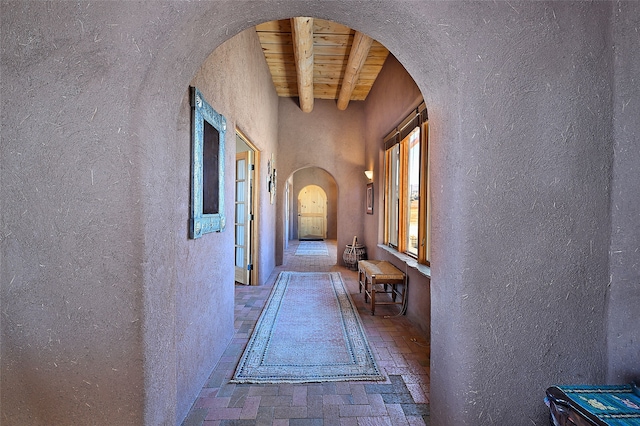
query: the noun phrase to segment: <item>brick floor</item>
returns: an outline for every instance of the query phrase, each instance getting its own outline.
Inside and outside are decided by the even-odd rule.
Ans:
[[[327,241],[330,256],[295,256],[298,241],[292,241],[285,251],[283,266],[276,267],[265,286],[236,286],[234,337],[207,381],[182,426],[251,426],[255,425],[298,426],[334,425],[347,426],[410,425],[429,425],[429,339],[403,316],[395,316],[398,306],[376,306],[376,316],[371,316],[369,308],[358,291],[357,273],[335,264],[337,250],[335,241]],[[338,382],[299,384],[236,384],[228,383],[279,272],[284,271],[339,271],[358,309],[374,355],[387,380],[383,382]]]

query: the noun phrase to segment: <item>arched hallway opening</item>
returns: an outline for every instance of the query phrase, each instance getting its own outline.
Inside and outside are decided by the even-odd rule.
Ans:
[[[218,46],[203,62],[188,85],[199,88],[206,100],[228,120],[229,125],[249,138],[261,154],[261,164],[257,164],[256,181],[258,185],[268,184],[255,206],[254,215],[260,224],[256,249],[260,272],[276,271],[287,263],[278,255],[287,245],[284,241],[287,235],[298,235],[298,229],[282,230],[287,222],[297,225],[298,216],[293,207],[298,208],[297,196],[305,185],[319,185],[326,194],[326,225],[315,237],[326,236],[337,249],[332,251],[330,264],[320,261],[324,268],[343,264],[342,250],[356,235],[362,243],[368,240],[371,258],[380,258],[375,245],[380,241],[377,215],[364,215],[366,177],[363,172],[365,168],[378,170],[378,191],[382,186],[382,166],[377,158],[380,150],[378,139],[397,125],[424,100],[416,83],[396,58],[389,54],[378,80],[383,83],[373,86],[367,102],[351,102],[346,110],[340,111],[332,99],[316,99],[312,113],[302,112],[295,97],[273,97],[271,77],[264,69],[265,62],[254,28],[248,28]],[[212,339],[209,330],[223,328],[223,321],[210,322],[207,328],[188,308],[201,300],[190,300],[189,291],[178,291],[176,304],[185,313],[177,326],[179,330],[192,330],[203,338],[213,340],[209,346],[202,345],[198,354],[185,354],[180,360],[178,398],[179,418],[186,414],[186,404],[193,402],[199,390],[195,385],[197,378],[204,379],[203,370],[206,364],[197,362],[198,358],[223,359],[225,339]],[[430,302],[428,278],[414,271],[408,273],[415,288],[413,299],[409,300],[406,320],[428,340]],[[217,290],[225,296],[215,300],[209,309],[229,310],[230,290],[225,284]],[[256,279],[257,285],[272,285],[275,278],[273,274]],[[203,256],[208,251],[191,247],[195,256]],[[223,240],[227,237],[223,233],[207,240]],[[224,283],[225,274],[219,273],[216,279]],[[421,381],[427,387],[428,375]],[[190,370],[192,364],[201,371]],[[183,100],[182,117],[186,113]],[[392,91],[397,97],[388,97]]]
[[[298,216],[301,212],[298,197],[305,187],[320,186],[324,195],[321,202],[326,204],[326,223],[319,232],[304,233],[315,238],[327,238],[331,248],[328,257],[290,255],[300,243],[290,238],[285,246],[282,264],[277,266],[261,287],[271,288],[280,270],[326,271],[340,270],[356,302],[365,313],[364,319],[369,324],[368,333],[377,343],[374,356],[383,364],[387,381],[379,383],[354,383],[326,384],[320,412],[316,395],[305,404],[297,399],[295,412],[282,412],[282,407],[259,395],[248,395],[263,387],[227,384],[235,364],[231,362],[220,363],[196,400],[188,418],[192,421],[203,414],[205,419],[231,421],[238,413],[253,420],[259,415],[250,409],[253,403],[269,414],[267,424],[274,420],[303,419],[308,422],[325,421],[330,424],[340,418],[368,421],[378,417],[390,422],[394,419],[419,424],[426,423],[429,381],[428,334],[424,331],[429,322],[429,286],[425,277],[411,277],[416,296],[411,300],[410,316],[385,319],[385,309],[381,309],[374,318],[362,305],[363,295],[357,293],[356,273],[342,267],[342,251],[355,235],[361,242],[368,239],[371,258],[378,258],[376,245],[379,241],[377,215],[366,215],[364,207],[367,179],[363,172],[367,168],[376,170],[378,189],[382,188],[382,167],[377,158],[380,150],[378,139],[402,122],[407,114],[418,106],[423,100],[419,89],[398,60],[390,55],[389,64],[381,77],[382,87],[374,88],[368,102],[352,102],[347,111],[339,111],[332,100],[316,100],[313,113],[301,113],[295,99],[282,98],[278,100],[278,127],[277,142],[266,140],[265,134],[248,128],[236,99],[225,114],[248,134],[267,159],[266,171],[276,164],[278,175],[275,197],[269,183],[270,197],[256,210],[261,222],[267,226],[261,231],[262,255],[270,255],[286,235],[299,236]],[[227,58],[234,58],[230,63],[253,60],[255,53],[251,49],[243,60],[240,47],[252,47],[253,35],[249,29],[221,45],[205,61],[191,84],[203,87],[210,101],[215,103],[218,90],[230,76],[214,69]],[[255,294],[263,294],[266,288],[246,289],[235,287],[236,316],[233,323],[247,329],[246,317],[238,316],[248,308],[243,305],[245,295],[253,300],[253,317],[259,310]],[[276,225],[290,220],[289,232],[276,232],[275,243],[267,234],[275,199]],[[237,327],[233,343],[222,354],[220,359],[233,358],[235,362],[243,348]],[[279,403],[286,404],[292,385],[271,387],[280,394]],[[313,392],[317,385],[296,385],[296,392]],[[335,387],[341,388],[341,403],[335,399]],[[388,99],[387,91],[394,91],[398,99]],[[183,379],[182,388],[194,389]],[[411,322],[421,316],[421,324]],[[387,312],[393,315],[398,311],[391,308]],[[209,406],[222,409],[216,412]],[[220,352],[220,344],[215,349]]]
[[[324,239],[337,240],[338,232],[338,183],[330,173],[320,167],[310,166],[297,170],[291,174],[287,180],[284,191],[291,194],[291,201],[287,204],[283,204],[283,214],[287,231],[283,237],[287,240],[304,239]],[[307,187],[317,186],[324,195],[320,195],[324,200],[324,219],[322,224],[316,224],[322,229],[314,233],[319,235],[303,235],[310,232],[303,230],[302,235],[300,229],[300,198]]]

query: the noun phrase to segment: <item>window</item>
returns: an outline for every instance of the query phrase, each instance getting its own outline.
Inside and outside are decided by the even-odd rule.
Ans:
[[[419,263],[429,264],[429,205],[428,182],[428,125],[426,108],[423,103],[395,129],[385,139],[385,205],[384,214],[385,232],[384,243],[400,251],[417,259]]]

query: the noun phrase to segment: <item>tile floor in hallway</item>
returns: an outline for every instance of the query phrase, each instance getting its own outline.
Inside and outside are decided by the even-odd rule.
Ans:
[[[218,364],[212,372],[185,420],[182,426],[247,425],[345,425],[429,425],[429,339],[409,322],[405,316],[394,316],[399,306],[376,306],[376,316],[371,316],[369,306],[358,291],[357,272],[336,264],[336,241],[327,241],[329,256],[295,256],[298,241],[292,241],[285,251],[283,265],[275,268],[265,286],[236,286],[235,313],[235,335]],[[359,311],[372,351],[387,380],[378,382],[355,381],[300,384],[233,384],[229,382],[279,272],[284,271],[339,271]]]

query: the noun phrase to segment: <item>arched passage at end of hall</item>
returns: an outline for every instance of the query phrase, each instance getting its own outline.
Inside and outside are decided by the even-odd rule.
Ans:
[[[336,240],[338,231],[338,185],[333,175],[322,168],[318,167],[306,167],[295,171],[286,180],[282,191],[284,200],[281,207],[283,211],[282,215],[284,218],[284,233],[283,237],[285,245],[291,240],[299,239],[299,224],[298,197],[305,187],[316,185],[323,191],[326,197],[326,221],[324,238],[331,240]],[[335,261],[338,262],[337,256]]]
[[[320,188],[324,193],[326,197],[325,217],[326,221],[323,234],[316,236],[333,240],[337,239],[337,226],[338,214],[337,216],[338,187],[334,177],[324,169],[317,167],[307,167],[299,170],[293,173],[288,181],[292,198],[288,209],[285,214],[289,221],[288,232],[288,239],[293,239],[300,238],[299,219],[300,210],[297,201],[300,197],[301,192],[310,185],[314,185]]]

